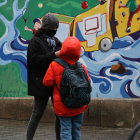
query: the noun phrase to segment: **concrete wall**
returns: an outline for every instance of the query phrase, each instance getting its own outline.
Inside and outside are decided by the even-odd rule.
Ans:
[[[139,99],[105,99],[99,98],[101,99],[92,99],[89,105],[89,114],[87,118],[87,116],[88,110],[85,111],[85,113],[83,125],[92,125],[104,127],[110,127],[121,128],[134,127],[140,120],[140,103]],[[1,98],[0,99],[0,119],[8,119],[24,121],[29,121],[29,119],[31,115],[33,107],[33,99],[32,97],[24,98],[7,98],[3,97]],[[55,117],[51,101],[50,99],[46,109],[43,117],[40,122],[54,122]]]

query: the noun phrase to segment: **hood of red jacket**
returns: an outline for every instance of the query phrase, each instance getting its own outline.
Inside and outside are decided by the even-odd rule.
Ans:
[[[63,59],[69,63],[71,64],[75,64],[78,59],[79,61],[81,49],[80,41],[75,37],[68,37],[68,39],[67,37],[63,43],[62,47],[60,51],[59,57]]]

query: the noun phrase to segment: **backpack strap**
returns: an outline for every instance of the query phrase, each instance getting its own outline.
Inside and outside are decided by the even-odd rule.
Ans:
[[[76,62],[76,63],[78,67],[82,67],[83,68],[81,63],[80,62]]]
[[[71,65],[67,62],[64,60],[60,58],[58,58],[53,61],[55,61],[64,67],[68,67],[73,66],[73,65]],[[73,64],[79,66],[77,67],[81,67],[84,68],[82,67],[80,62],[76,62],[76,64]]]
[[[41,44],[44,48],[47,53],[49,53],[50,52],[47,47],[45,43],[44,44],[45,39],[44,38],[40,36],[41,37],[37,37],[37,38],[40,42]]]
[[[55,61],[64,67],[68,67],[70,64],[63,60],[64,59],[58,58],[53,60]]]

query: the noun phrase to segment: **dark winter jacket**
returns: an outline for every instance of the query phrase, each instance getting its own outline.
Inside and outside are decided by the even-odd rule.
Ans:
[[[51,46],[50,47],[46,40],[44,40],[44,44],[45,43],[47,48],[49,49],[49,53],[47,53],[43,46],[42,46],[40,41],[39,41],[38,37],[33,37],[30,42],[28,47],[27,54],[27,65],[28,83],[28,95],[30,95],[40,97],[51,96],[49,95],[53,94],[53,87],[47,87],[42,84],[43,78],[51,62],[56,58],[55,53],[55,52],[60,50],[62,45],[60,41],[55,37],[56,46],[54,52]]]

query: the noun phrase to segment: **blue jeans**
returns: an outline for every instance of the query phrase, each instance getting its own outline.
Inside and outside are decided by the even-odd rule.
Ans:
[[[75,116],[69,117],[59,116],[60,123],[61,127],[61,140],[80,140],[81,138],[81,132],[80,127],[82,126],[84,113],[82,113],[80,114]]]

